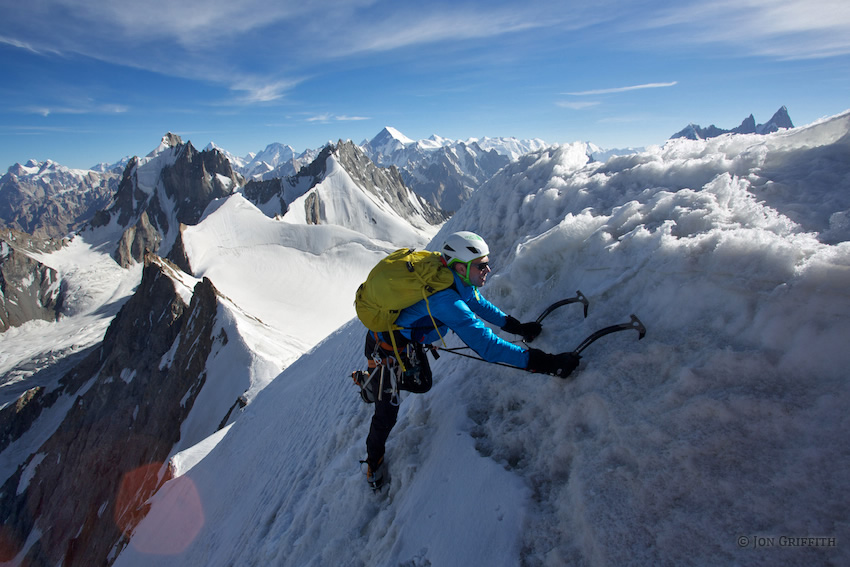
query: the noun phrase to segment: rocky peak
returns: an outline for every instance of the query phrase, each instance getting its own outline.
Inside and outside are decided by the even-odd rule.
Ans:
[[[250,201],[256,204],[267,204],[271,202],[276,204],[269,209],[274,211],[274,214],[285,214],[289,208],[284,198],[284,187],[282,178],[273,178],[273,179],[258,181],[253,180],[248,182],[243,188],[243,195]]]
[[[155,157],[155,156],[170,148],[175,148],[183,145],[183,142],[179,135],[168,132],[163,136],[159,145],[145,157]]]
[[[311,179],[310,187],[314,186],[323,179],[327,166],[327,159],[334,153],[336,149],[334,145],[329,143],[321,149],[319,153],[316,157],[310,164],[303,167],[295,177],[298,179]]]
[[[213,148],[200,152],[195,149],[191,142],[183,143],[178,136],[167,134],[159,148],[143,161],[134,156],[125,169],[111,208],[96,215],[92,222],[93,227],[103,226],[109,223],[110,218],[117,216],[117,222],[126,229],[113,256],[123,267],[142,260],[148,251],[165,257],[170,255],[170,249],[179,235],[179,226],[197,224],[206,208],[213,200],[231,195],[243,181],[240,175],[233,170],[230,162],[220,150]],[[142,179],[147,180],[148,186],[143,186]],[[166,246],[166,250],[160,250],[160,246]]]
[[[756,133],[756,123],[753,114],[751,114],[732,132],[739,133]]]
[[[784,128],[794,128],[786,107],[782,106],[766,124],[756,124],[752,114],[743,121],[740,126],[730,130],[718,128],[713,124],[706,128],[703,128],[698,125],[692,123],[672,136],[671,139],[680,138],[694,139],[694,140],[711,138],[730,133],[737,134],[768,134]]]
[[[163,168],[161,178],[166,195],[176,202],[176,218],[178,222],[190,225],[197,224],[204,210],[211,201],[230,195],[240,182],[238,175],[234,172],[228,159],[217,149],[199,152],[188,142],[180,148],[174,163]]]
[[[166,459],[180,438],[181,426],[205,381],[206,360],[215,347],[228,341],[223,331],[215,332],[218,295],[210,280],[197,283],[188,306],[177,291],[176,268],[149,254],[138,289],[111,323],[101,345],[59,381],[63,396],[75,399],[54,434],[8,479],[0,491],[0,509],[2,513],[4,559],[15,557],[29,539],[31,543],[20,564],[80,566],[107,565],[112,554],[123,546],[146,511],[145,502],[169,477]],[[32,404],[44,404],[56,399],[32,390],[3,411],[2,419],[14,426],[15,420],[40,413]]]
[[[169,131],[162,139],[162,143],[167,145],[169,147],[174,147],[183,144],[182,140],[179,135],[174,134]]]
[[[64,294],[62,283],[59,274],[52,268],[43,264],[31,256],[28,252],[36,252],[56,250],[62,245],[58,241],[40,239],[15,231],[6,229],[0,236],[0,332],[32,320],[56,321],[61,313]]]
[[[296,199],[305,195],[304,213],[309,224],[329,222],[324,213],[325,207],[322,196],[312,190],[328,178],[329,172],[339,173],[340,168],[360,190],[384,202],[400,216],[416,224],[436,224],[446,219],[443,213],[407,187],[396,166],[379,167],[369,157],[361,147],[349,141],[340,140],[337,144],[327,144],[309,165],[303,166],[297,175],[281,179],[279,185],[268,181],[261,183],[248,183],[244,195],[269,215],[290,214],[289,205]],[[328,164],[332,158],[340,166],[333,170]]]
[[[437,208],[429,204],[422,198],[407,187],[397,167],[377,167],[361,148],[350,141],[339,140],[335,153],[340,163],[352,179],[364,190],[377,196],[389,204],[393,209],[404,217],[409,218],[420,211],[429,223],[436,224],[445,220],[444,214]]]
[[[771,118],[766,124],[760,125],[757,126],[757,132],[764,134],[774,132],[783,129],[794,128],[794,126],[789,115],[786,107],[782,106]]]

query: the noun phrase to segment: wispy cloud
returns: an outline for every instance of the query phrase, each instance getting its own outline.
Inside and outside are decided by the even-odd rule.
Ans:
[[[296,86],[302,80],[298,79],[264,80],[262,77],[242,77],[233,79],[230,90],[234,92],[241,93],[235,99],[227,102],[229,104],[248,105],[260,103],[269,103],[283,98],[287,92]]]
[[[315,73],[324,60],[353,57],[363,53],[382,53],[417,45],[494,37],[543,25],[540,19],[506,5],[485,7],[464,0],[417,5],[379,0],[326,0],[321,3],[259,0],[149,0],[144,10],[129,10],[123,4],[108,0],[56,0],[37,4],[27,11],[9,11],[0,27],[0,42],[36,53],[78,54],[113,64],[149,70],[161,74],[228,85],[237,96],[230,102],[237,105],[264,104],[282,99],[300,80],[291,77]],[[107,31],[92,36],[92,29]]]
[[[392,15],[380,21],[361,26],[347,34],[346,50],[358,52],[376,51],[380,52],[389,51],[409,46],[448,41],[459,41],[471,39],[490,38],[546,26],[546,22],[523,17],[515,11],[509,12],[495,10],[488,12],[465,9],[452,9],[444,7],[442,11],[430,13],[403,13]]]
[[[598,101],[560,101],[556,102],[557,106],[574,110],[580,110],[591,107],[599,105],[601,103]]]
[[[87,134],[95,133],[100,131],[94,129],[63,126],[44,126],[22,125],[0,125],[0,131],[13,133],[16,135],[38,135],[62,133]]]
[[[845,0],[784,0],[780,2],[773,0],[716,0],[712,2],[678,3],[658,11],[644,21],[637,23],[637,28],[652,30],[655,36],[679,45],[694,44],[725,44],[745,51],[745,53],[783,59],[811,59],[850,54],[850,4]]]
[[[271,2],[267,0],[185,0],[177,3],[172,0],[147,0],[144,9],[128,9],[125,4],[111,0],[53,0],[54,7],[39,14],[46,22],[56,24],[54,15],[64,15],[70,25],[91,24],[97,29],[117,29],[124,42],[131,43],[148,40],[177,44],[190,48],[199,46],[224,45],[231,39],[272,24],[296,20],[304,15],[344,0],[326,0],[319,9],[313,3],[285,1]]]
[[[20,111],[27,114],[37,114],[46,117],[52,114],[80,115],[87,114],[117,114],[129,112],[129,106],[118,104],[85,104],[80,106],[58,106],[34,105],[22,107]]]
[[[357,121],[370,120],[370,117],[356,116],[338,115],[327,113],[316,115],[306,118],[306,122],[326,124],[334,122]]]
[[[41,53],[31,45],[31,44],[11,38],[0,36],[0,44],[3,44],[22,49],[29,51],[36,54]]]
[[[611,88],[590,90],[575,92],[567,92],[562,94],[573,96],[581,96],[619,93],[644,89],[665,88],[675,86],[678,81],[671,81],[673,82],[657,83],[649,83],[637,85]]]

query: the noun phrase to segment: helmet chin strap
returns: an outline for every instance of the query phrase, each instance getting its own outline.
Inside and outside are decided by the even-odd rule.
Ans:
[[[471,261],[465,263],[461,262],[455,262],[459,265],[462,265],[466,267],[465,273],[461,274],[455,270],[455,271],[461,279],[464,284],[468,286],[472,287],[473,285],[469,279],[469,275],[471,264],[473,260],[469,260]]]

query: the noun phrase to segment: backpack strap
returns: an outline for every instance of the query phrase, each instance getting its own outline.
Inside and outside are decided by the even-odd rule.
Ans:
[[[423,290],[423,296],[425,300],[426,306],[429,316],[436,331],[444,347],[448,347],[447,346],[443,337],[439,330],[438,326],[431,312],[430,308],[430,304],[428,300],[428,296],[425,293],[424,287]]]
[[[443,346],[447,348],[447,344],[431,311],[429,299],[429,292],[433,294],[434,290],[430,286],[424,285],[422,289],[423,300],[425,301],[426,309],[433,326],[438,335]],[[398,360],[401,367],[402,372],[406,371],[398,351],[398,347],[396,343],[396,332],[406,328],[393,324],[389,333],[391,344],[391,349],[386,347],[386,350],[392,350],[396,356],[396,360]],[[454,282],[448,289],[453,289],[457,292]],[[376,339],[380,342],[377,333],[375,333]]]

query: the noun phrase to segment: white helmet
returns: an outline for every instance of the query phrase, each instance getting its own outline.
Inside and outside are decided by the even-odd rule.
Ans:
[[[461,231],[452,234],[447,238],[440,250],[442,255],[449,267],[456,262],[466,263],[489,254],[489,249],[483,238],[476,234],[468,231]]]

